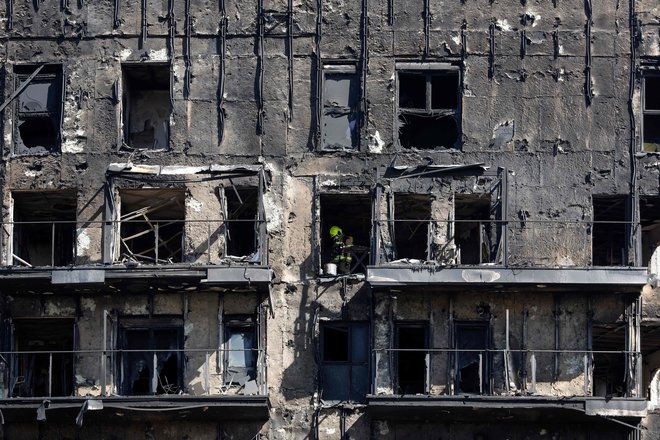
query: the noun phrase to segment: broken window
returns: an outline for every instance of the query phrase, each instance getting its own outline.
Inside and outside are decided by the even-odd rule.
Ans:
[[[455,324],[455,348],[459,350],[467,350],[465,351],[457,351],[456,355],[455,374],[456,393],[483,394],[488,394],[489,390],[489,368],[490,360],[488,355],[489,341],[489,328],[487,322],[463,322]]]
[[[175,394],[182,390],[183,366],[183,327],[182,320],[178,318],[157,317],[159,318],[125,318],[120,320],[121,331],[120,336],[119,371],[121,371],[121,391],[123,395]]]
[[[626,260],[626,203],[627,197],[623,196],[592,196],[593,210],[592,253],[593,266],[617,266],[625,264]]]
[[[64,85],[61,66],[46,65],[39,72],[20,93],[16,99],[16,109],[17,115],[15,127],[15,154],[57,153],[60,149],[63,96]],[[26,83],[31,75],[37,70],[38,66],[15,66],[15,89]]]
[[[648,266],[652,256],[657,248],[660,247],[660,197],[656,196],[646,196],[640,198],[640,219],[642,234],[642,260],[640,266]]]
[[[321,385],[321,398],[326,401],[341,401],[364,402],[369,389],[369,333],[368,324],[363,322],[323,322],[320,327],[320,337],[321,363],[320,367]]]
[[[428,366],[427,361],[428,355],[427,351],[428,347],[428,331],[426,323],[397,323],[395,326],[395,345],[398,350],[403,350],[396,352],[396,382],[397,394],[424,394],[427,390],[427,376]]]
[[[369,253],[371,222],[371,197],[367,194],[322,194],[320,198],[321,256],[322,265],[335,261],[339,258],[345,258],[346,264],[346,273],[364,273],[369,262]],[[342,243],[347,245],[340,257],[337,257],[337,247],[330,231],[333,226],[339,227],[343,232]]]
[[[123,112],[124,142],[129,146],[136,149],[169,149],[169,123],[171,111],[170,94],[170,65],[152,64],[131,64],[122,66],[123,76]]]
[[[411,259],[416,259],[424,261],[429,259],[429,225],[431,217],[431,201],[430,196],[422,194],[413,194],[397,193],[394,197],[394,215],[395,219],[394,232],[394,240],[396,248],[396,259],[406,258]]]
[[[231,187],[225,189],[225,196],[227,208],[226,247],[226,255],[237,257],[244,257],[252,255],[257,251],[258,245],[258,192],[257,188],[243,188]]]
[[[34,266],[62,266],[72,264],[74,260],[76,222],[76,193],[72,191],[18,191],[13,193],[13,216],[14,220],[13,239],[13,258],[14,264]]]
[[[73,391],[74,367],[74,357],[72,353],[74,349],[74,320],[66,318],[42,318],[38,319],[16,319],[11,323],[13,336],[13,351],[17,353],[12,357],[9,390],[10,397],[27,397],[70,396]]]
[[[137,190],[120,190],[121,206],[121,229],[120,233],[121,249],[124,258],[142,261],[160,263],[168,263],[181,262],[183,257],[183,250],[185,207],[185,191],[181,189],[141,189]]]
[[[491,220],[491,202],[488,196],[477,194],[455,196],[455,242],[460,258],[460,264],[481,264],[493,261],[494,255],[492,239],[493,235],[493,226]]]
[[[242,386],[251,381],[256,381],[257,373],[257,335],[255,322],[252,317],[234,316],[225,316],[224,333],[224,380],[226,384],[238,384]]]
[[[445,64],[432,64],[407,64],[398,66],[398,92],[399,144],[405,148],[431,149],[438,148],[453,148],[457,143],[460,136],[460,73],[458,67]]]
[[[626,326],[623,324],[612,323],[610,324],[593,324],[592,329],[593,373],[593,395],[603,397],[607,396],[624,397],[626,392],[625,387],[625,369],[626,360],[624,352],[625,350],[625,334]]]
[[[660,75],[649,75],[644,78],[643,99],[643,150],[650,152],[660,152]]]
[[[359,79],[354,66],[324,66],[323,87],[323,103],[322,148],[330,150],[337,149],[357,149],[358,139],[359,111],[358,107],[359,97]]]

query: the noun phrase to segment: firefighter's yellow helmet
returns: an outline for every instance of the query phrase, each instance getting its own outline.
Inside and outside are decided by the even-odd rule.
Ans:
[[[336,235],[343,234],[343,232],[341,228],[337,226],[331,226],[330,231],[330,235],[333,239]]]

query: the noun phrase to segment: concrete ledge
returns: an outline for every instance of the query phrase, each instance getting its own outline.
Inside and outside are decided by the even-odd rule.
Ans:
[[[267,284],[271,282],[273,277],[272,270],[267,266],[232,266],[230,267],[215,267],[207,269],[207,278],[202,280],[201,283],[214,284],[239,284],[243,283],[250,284]]]
[[[475,413],[485,420],[509,419],[513,416],[518,420],[538,420],[561,417],[562,420],[578,421],[587,419],[591,421],[596,420],[607,421],[602,417],[595,418],[591,416],[607,416],[627,418],[643,418],[646,414],[646,400],[617,398],[608,400],[597,397],[572,397],[528,396],[489,396],[467,395],[449,396],[407,395],[367,395],[367,409],[375,419],[400,420],[430,420],[439,417],[449,420],[464,421],[474,421]]]
[[[647,268],[625,267],[568,268],[509,268],[493,266],[473,267],[442,267],[430,266],[367,266],[367,282],[374,286],[386,287],[393,286],[443,284],[455,285],[480,284],[484,285],[493,284],[522,284],[547,285],[559,284],[568,285],[616,285],[640,288],[648,282]]]
[[[105,422],[112,420],[140,420],[158,418],[169,420],[217,420],[268,421],[270,406],[269,396],[226,396],[222,395],[208,396],[158,395],[152,396],[97,397],[93,398],[75,397],[33,398],[20,398],[0,399],[0,406],[5,422],[16,422],[20,421],[37,422],[37,410],[46,400],[45,416],[47,420],[54,420],[74,423],[86,401],[92,402],[83,414],[83,424]]]

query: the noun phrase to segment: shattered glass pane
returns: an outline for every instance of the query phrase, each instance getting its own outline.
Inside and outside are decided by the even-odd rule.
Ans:
[[[323,147],[348,148],[353,148],[356,144],[356,127],[357,119],[354,114],[338,114],[333,113],[324,115],[323,126]]]
[[[458,140],[459,132],[457,121],[453,116],[438,116],[422,115],[404,114],[400,116],[399,140],[403,148],[432,149],[440,147],[449,148],[453,147]]]
[[[53,79],[40,79],[36,78],[23,90],[19,96],[19,111],[22,113],[34,113],[59,112],[60,90],[58,83]]]
[[[62,100],[61,91],[61,80],[59,74],[52,73],[37,75],[17,97],[17,132],[15,149],[17,153],[39,154],[57,151],[59,147],[60,127],[60,108]],[[20,74],[17,84],[26,82],[28,75]]]
[[[229,335],[227,350],[229,350],[228,355],[228,366],[230,369],[235,367],[242,368],[254,368],[253,343],[253,333],[245,331],[243,332],[234,332]]]

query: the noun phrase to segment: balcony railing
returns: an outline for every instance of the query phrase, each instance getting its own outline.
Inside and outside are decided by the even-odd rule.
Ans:
[[[4,398],[25,397],[127,396],[148,395],[187,395],[200,384],[202,392],[194,392],[194,395],[267,395],[264,349],[228,349],[204,348],[200,349],[166,349],[64,350],[40,351],[0,351],[0,361],[5,364]],[[246,366],[236,367],[229,359],[244,358]],[[168,363],[168,359],[176,359],[176,363]],[[134,388],[139,381],[140,388]]]
[[[238,263],[267,265],[267,237],[264,220],[176,220],[76,221],[4,222],[0,231],[0,256],[3,266],[32,267],[64,267],[105,262],[161,265],[181,263],[192,264],[209,264]],[[101,246],[105,242],[105,249]]]
[[[640,225],[629,222],[595,221],[517,220],[424,220],[404,219],[384,220],[376,220],[380,248],[374,257],[373,265],[423,263],[466,266],[475,265],[495,265],[507,267],[568,267],[631,266],[633,250],[628,249],[628,237],[640,234],[643,241],[647,238]],[[640,266],[645,265],[654,250],[644,242],[645,251],[636,258]]]
[[[641,374],[641,352],[614,350],[550,350],[462,349],[430,348],[426,349],[374,349],[374,393],[380,395],[418,394],[423,395],[490,395],[581,396],[624,397],[639,396],[638,385]],[[384,370],[395,373],[383,374]]]

